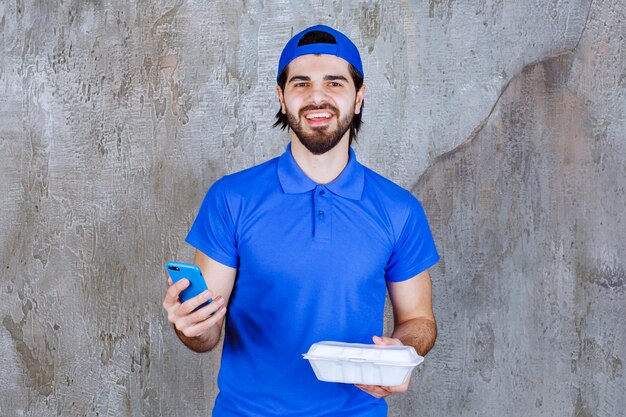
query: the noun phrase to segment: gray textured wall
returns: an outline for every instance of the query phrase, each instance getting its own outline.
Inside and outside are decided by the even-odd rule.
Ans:
[[[363,131],[356,149],[361,161],[411,190],[425,203],[443,260],[433,271],[435,308],[440,327],[439,342],[414,377],[410,394],[390,398],[392,416],[624,416],[626,384],[623,363],[626,358],[625,198],[626,172],[626,2],[622,0],[452,1],[214,1],[74,1],[54,2],[17,0],[0,2],[0,319],[0,416],[201,416],[210,413],[220,352],[196,356],[178,343],[161,310],[165,261],[191,259],[192,251],[183,240],[206,189],[218,177],[282,153],[288,136],[270,128],[277,106],[273,91],[276,64],[282,45],[296,31],[317,22],[335,25],[353,38],[362,51],[368,88]]]

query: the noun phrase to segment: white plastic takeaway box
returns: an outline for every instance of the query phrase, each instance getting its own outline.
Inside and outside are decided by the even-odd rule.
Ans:
[[[314,343],[303,357],[309,361],[319,381],[372,385],[393,386],[402,385],[413,368],[423,362],[424,358],[416,353],[415,349],[411,346],[381,346],[365,344],[349,343],[325,341]]]

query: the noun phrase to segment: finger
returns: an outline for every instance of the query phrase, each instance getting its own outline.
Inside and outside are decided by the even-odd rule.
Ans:
[[[407,391],[408,391],[409,384],[402,384],[404,385],[397,386],[387,387],[389,386],[382,387],[384,390],[390,393],[403,393]]]
[[[167,289],[165,297],[163,303],[164,308],[168,310],[173,306],[179,303],[179,295],[183,290],[189,286],[189,281],[186,279],[181,279],[181,280],[172,285]]]
[[[194,311],[190,316],[190,318],[194,323],[202,321],[214,314],[221,306],[225,304],[224,298],[222,296],[218,296],[205,306]]]
[[[403,345],[401,341],[399,339],[395,338],[380,336],[373,336],[372,340],[373,340],[375,344],[380,346],[393,345]]]
[[[172,298],[178,299],[180,293],[187,288],[190,284],[189,280],[185,278],[184,278],[172,284],[168,289],[167,294]]]
[[[223,318],[226,313],[226,306],[219,307],[220,308],[207,318],[184,329],[179,329],[188,337],[194,337],[203,334],[219,322]]]
[[[181,308],[181,314],[185,315],[190,314],[198,307],[208,301],[212,298],[213,294],[210,290],[205,290],[200,294],[182,303]]]
[[[173,322],[176,328],[187,336],[191,336],[190,332],[194,332],[198,325],[203,323],[215,314],[223,302],[215,302],[215,301],[191,313],[184,312],[182,307],[185,303],[173,314]],[[214,324],[213,322],[209,322],[207,328]]]
[[[356,384],[356,386],[360,389],[377,398],[382,398],[387,396],[391,394],[391,392],[381,386],[369,385]]]
[[[391,393],[404,393],[404,392],[408,391],[410,384],[412,374],[410,373],[409,373],[402,384],[397,386],[383,386],[384,389]]]
[[[173,285],[173,281],[172,281],[171,277],[168,277],[167,281],[168,285],[169,286]]]
[[[181,292],[185,289],[190,285],[190,281],[188,279],[184,278],[172,284],[168,289],[168,294],[173,296],[177,298]]]
[[[386,344],[383,338],[378,336],[373,336],[372,339],[375,345],[381,345],[379,346],[386,345]]]

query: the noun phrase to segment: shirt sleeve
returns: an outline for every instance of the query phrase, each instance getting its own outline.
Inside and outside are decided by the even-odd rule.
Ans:
[[[387,281],[397,282],[406,280],[411,278],[433,266],[440,259],[433,238],[424,210],[420,202],[409,193],[408,206],[403,227],[397,240],[385,270]]]
[[[186,238],[186,242],[216,261],[232,268],[238,268],[239,264],[236,236],[236,230],[229,204],[226,179],[225,177],[214,183],[207,193],[200,208],[199,212]]]

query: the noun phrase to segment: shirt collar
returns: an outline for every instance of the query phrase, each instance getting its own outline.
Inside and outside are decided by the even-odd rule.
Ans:
[[[289,143],[285,152],[279,158],[277,170],[279,181],[284,192],[290,194],[302,193],[310,191],[316,188],[318,184],[306,176],[293,157],[291,150],[291,143]],[[350,148],[349,160],[347,165],[338,177],[333,181],[324,186],[336,195],[357,201],[361,198],[364,186],[364,167],[357,161],[356,156],[352,148]]]

